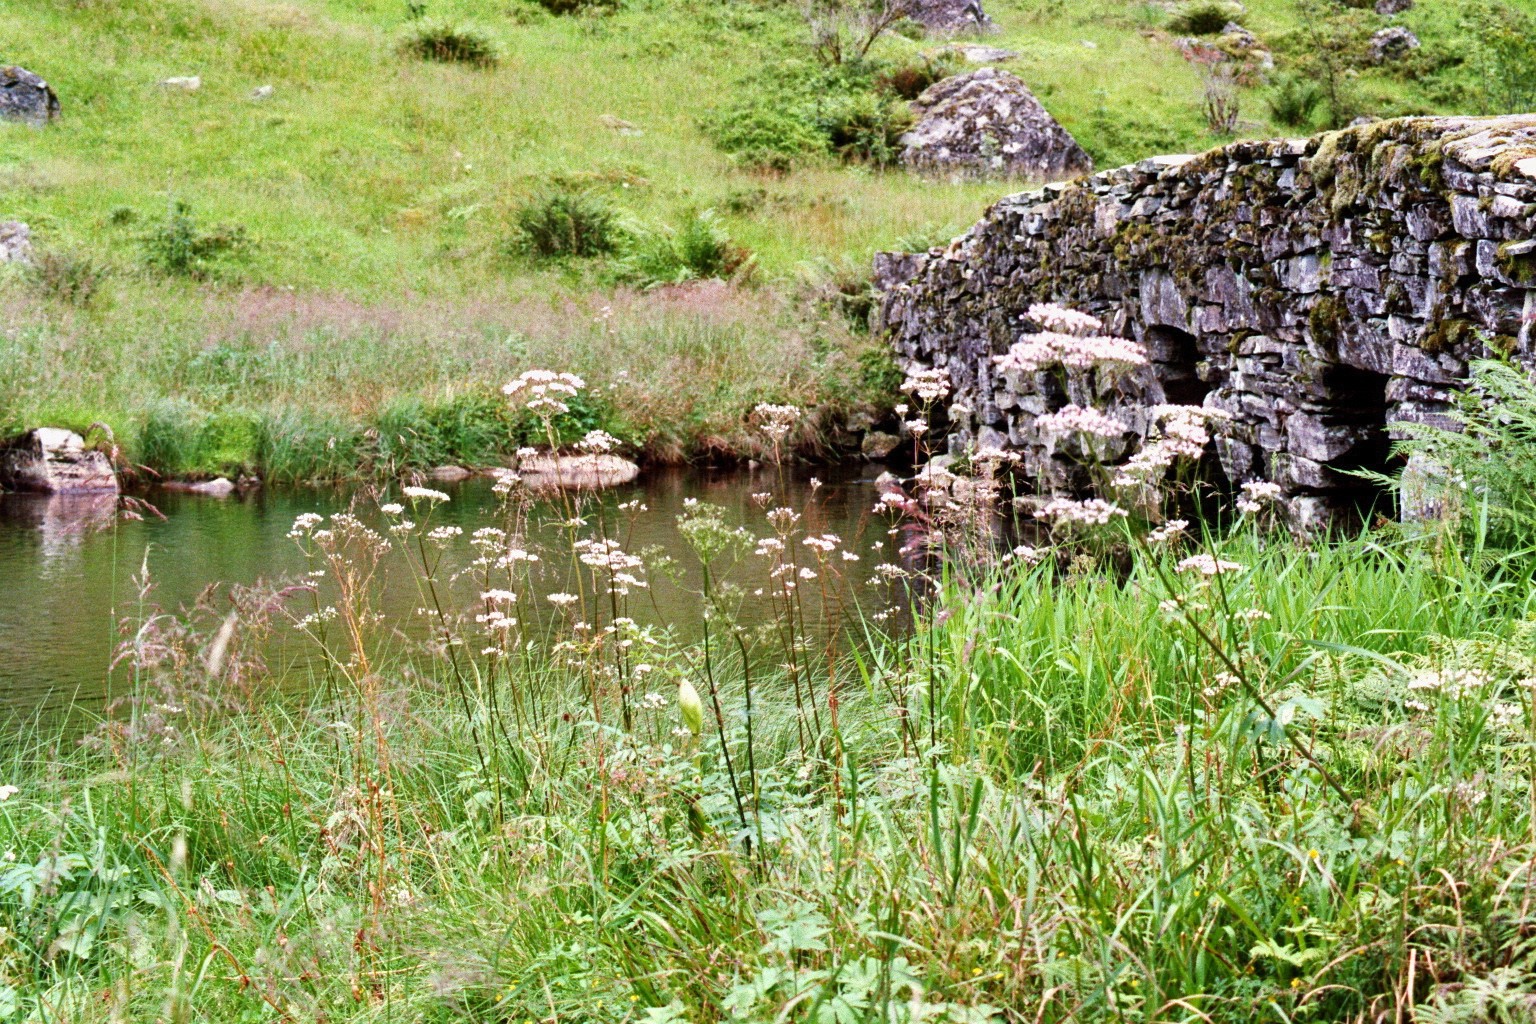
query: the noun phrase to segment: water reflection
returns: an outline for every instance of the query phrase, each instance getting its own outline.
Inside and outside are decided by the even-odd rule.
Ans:
[[[116,684],[109,671],[117,641],[153,608],[180,609],[204,596],[216,609],[228,607],[227,589],[206,593],[210,583],[239,586],[301,577],[309,566],[287,534],[298,514],[353,510],[375,520],[377,499],[354,492],[311,489],[267,489],[223,500],[161,491],[151,497],[166,518],[124,521],[114,516],[113,500],[0,495],[0,579],[7,588],[0,614],[0,712],[30,715],[70,706],[99,707]],[[862,560],[851,564],[847,585],[828,595],[837,607],[856,603],[868,612],[898,599],[886,586],[866,583],[874,564],[892,559],[886,521],[872,517],[874,471],[823,472],[820,487],[806,474],[779,474],[767,469],[756,472],[653,472],[600,498],[610,512],[621,502],[642,500],[649,511],[626,521],[625,548],[635,553],[651,547],[691,565],[674,524],[689,498],[724,506],[729,525],[743,525],[759,536],[769,533],[762,503],[753,496],[771,492],[773,505],[788,505],[804,512],[803,529],[837,534]],[[651,587],[635,605],[635,618],[675,628],[685,635],[699,628],[698,572],[689,570],[675,582],[653,575]],[[434,512],[433,525],[460,525],[466,538],[478,527],[496,524],[496,500],[485,480],[442,486],[454,499]],[[394,624],[411,631],[420,597],[400,561],[394,559],[384,580],[381,609]],[[569,559],[547,559],[533,581],[541,594],[574,587]],[[547,506],[534,515],[533,545],[564,543],[557,528],[558,506]],[[735,575],[748,592],[746,617],[762,618],[765,602],[751,600],[750,589],[763,583],[748,564]],[[296,644],[276,647],[273,661],[306,676]],[[145,604],[133,578],[146,565],[154,587]],[[474,581],[460,580],[460,599],[473,599]],[[819,615],[817,595],[807,593],[812,618]],[[462,564],[472,556],[466,543],[456,554]]]

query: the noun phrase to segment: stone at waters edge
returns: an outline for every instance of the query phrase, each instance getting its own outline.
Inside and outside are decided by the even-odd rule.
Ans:
[[[236,491],[236,484],[224,477],[218,477],[211,480],[201,481],[168,481],[162,484],[163,489],[218,498],[228,497]]]
[[[60,494],[91,492],[117,492],[119,485],[109,459],[103,452],[85,449],[83,437],[71,431],[58,428],[35,428],[0,449],[0,486],[20,491]]]
[[[568,489],[585,490],[606,488],[630,483],[638,477],[640,469],[636,463],[615,455],[588,455],[554,456],[545,454],[520,458],[516,471],[527,486],[536,489]]]
[[[902,137],[904,165],[915,170],[965,177],[1010,176],[1049,179],[1072,177],[1092,171],[1092,158],[1046,110],[1017,76],[989,66],[969,73],[945,79],[928,88],[912,104],[918,123]]]
[[[33,73],[17,66],[0,66],[0,121],[18,121],[39,128],[59,117],[61,108],[57,96],[45,80]]]

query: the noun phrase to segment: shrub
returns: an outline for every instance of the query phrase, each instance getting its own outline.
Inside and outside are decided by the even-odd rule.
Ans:
[[[1318,84],[1295,75],[1279,76],[1266,102],[1271,115],[1275,122],[1290,128],[1300,128],[1309,126],[1324,97],[1323,90]]]
[[[174,202],[164,220],[141,239],[146,262],[151,268],[167,275],[200,278],[210,276],[223,258],[236,252],[245,245],[245,228],[240,225],[217,226],[208,232],[201,231],[190,207],[182,202]]]
[[[943,52],[932,57],[924,58],[916,62],[899,65],[878,75],[875,79],[875,84],[878,89],[904,100],[913,100],[935,83],[958,73],[961,69],[959,63],[951,53]]]
[[[864,160],[879,166],[886,166],[896,162],[900,153],[900,138],[914,124],[911,113],[904,103],[879,96],[873,93],[854,93],[834,98],[824,105],[818,115],[818,125],[833,149],[843,160]]]
[[[806,116],[798,106],[778,98],[756,95],[739,105],[716,112],[705,119],[701,127],[715,145],[746,168],[785,172],[800,158],[827,151],[827,139],[812,119]]]
[[[494,67],[499,61],[499,54],[493,41],[479,29],[440,22],[423,22],[412,26],[399,44],[400,53],[420,59],[446,63],[460,63],[482,68]]]
[[[86,307],[94,301],[108,270],[89,256],[50,251],[41,253],[27,269],[27,278],[35,290],[47,297],[73,306]]]
[[[712,209],[685,218],[676,228],[636,232],[619,266],[619,277],[644,287],[681,283],[693,279],[723,279],[741,275],[755,260],[748,250],[732,241]]]
[[[520,207],[515,215],[516,236],[513,241],[513,248],[526,254],[545,259],[590,258],[613,252],[618,245],[620,234],[616,215],[606,202],[587,193],[559,190],[537,197]]]
[[[1169,22],[1169,29],[1175,32],[1192,35],[1211,35],[1220,34],[1228,23],[1237,21],[1241,16],[1241,9],[1234,5],[1216,0],[1197,0],[1176,10]]]

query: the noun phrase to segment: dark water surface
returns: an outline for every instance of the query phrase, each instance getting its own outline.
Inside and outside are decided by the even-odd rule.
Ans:
[[[206,599],[216,615],[228,608],[227,585],[300,578],[310,566],[288,533],[300,513],[332,514],[353,505],[362,519],[382,527],[378,501],[399,500],[398,487],[376,498],[354,490],[262,488],[243,497],[215,498],[159,490],[146,495],[166,519],[123,520],[112,501],[0,494],[0,717],[33,716],[75,707],[91,712],[127,686],[128,667],[111,670],[115,650],[151,609],[178,611],[218,584]],[[649,472],[633,485],[608,492],[599,499],[608,509],[637,498],[648,506],[623,536],[627,552],[658,546],[687,566],[693,563],[674,524],[689,498],[724,506],[729,524],[746,526],[756,537],[772,533],[754,493],[773,492],[772,506],[790,506],[804,513],[801,529],[837,534],[860,557],[833,592],[828,617],[858,606],[871,612],[897,599],[887,586],[867,582],[876,563],[893,560],[885,523],[868,513],[877,495],[873,468],[820,471],[825,484],[814,488],[810,474],[780,474],[772,470],[718,472]],[[431,485],[453,497],[433,512],[431,525],[459,525],[465,533],[451,548],[450,564],[463,565],[473,556],[468,537],[481,526],[502,525],[489,481],[477,479],[457,485]],[[699,582],[696,571],[677,584],[650,573],[651,588],[632,597],[631,613],[639,622],[670,626],[685,636],[698,633],[701,603],[686,590]],[[542,594],[575,590],[564,533],[552,525],[559,509],[545,504],[535,514],[527,547],[545,554],[534,583],[541,611],[552,611]],[[420,594],[397,550],[386,557],[381,606],[392,626],[420,632]],[[276,642],[269,664],[299,679],[308,675],[302,659],[315,657],[310,643]],[[749,552],[733,576],[745,588],[763,586],[767,577]],[[146,563],[153,586],[148,609],[141,605],[134,578]],[[458,583],[457,605],[475,600],[473,583]],[[765,615],[762,602],[747,599],[746,618]],[[302,596],[292,607],[301,615],[314,599]],[[277,626],[278,636],[293,636],[292,627]]]

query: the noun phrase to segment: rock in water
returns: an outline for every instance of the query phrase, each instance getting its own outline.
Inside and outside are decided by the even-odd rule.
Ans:
[[[52,88],[39,76],[22,68],[14,66],[0,67],[0,120],[18,121],[37,127],[41,127],[60,116],[60,103]]]
[[[1092,158],[1037,100],[1025,84],[1013,74],[989,67],[936,82],[912,103],[918,122],[903,138],[903,163],[916,170],[972,177],[997,175],[1053,180],[1086,174],[1093,170]]]
[[[82,436],[68,430],[57,428],[35,428],[0,449],[0,485],[15,490],[48,493],[117,492],[118,482],[110,462],[105,453],[86,449]]]
[[[909,16],[932,32],[954,33],[972,31],[986,32],[996,30],[995,24],[985,13],[979,0],[908,0]]]
[[[31,236],[29,226],[25,223],[13,221],[0,222],[0,263],[14,262],[23,264],[30,263],[31,255]]]
[[[583,455],[553,456],[545,454],[519,459],[517,472],[525,484],[536,490],[557,489],[592,490],[622,485],[633,481],[639,474],[639,465],[616,455]]]

